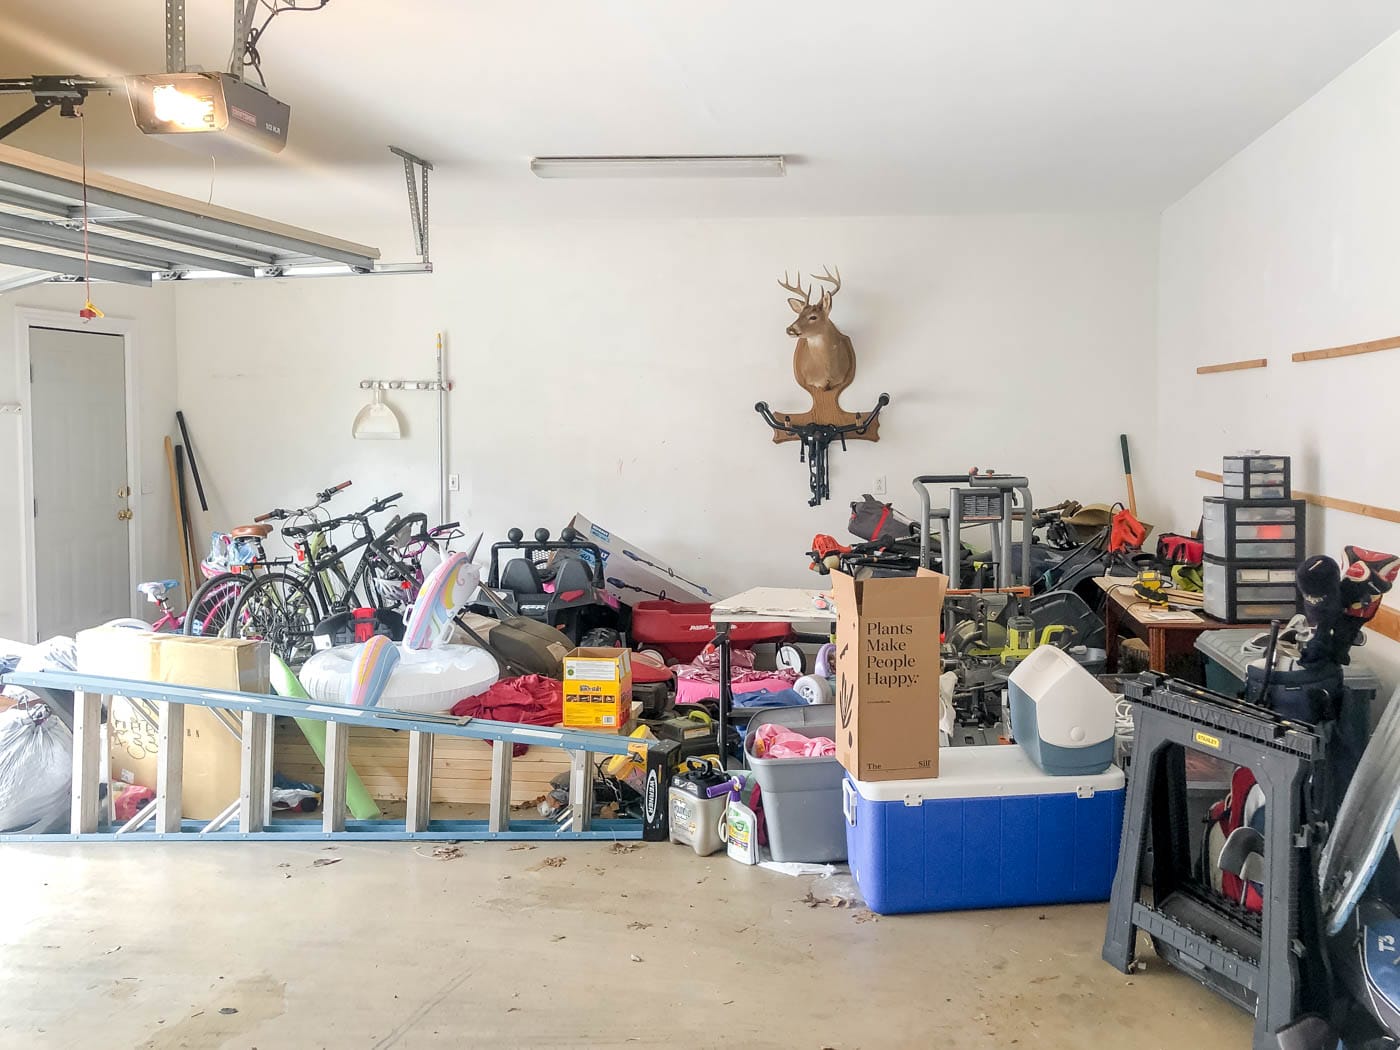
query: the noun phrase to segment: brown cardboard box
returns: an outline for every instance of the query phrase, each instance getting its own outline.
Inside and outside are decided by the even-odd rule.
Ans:
[[[563,726],[571,728],[597,728],[616,729],[628,721],[632,700],[632,676],[629,650],[617,648],[576,648],[565,656],[563,662]]]
[[[833,596],[837,607],[837,758],[856,779],[879,781],[938,777],[940,644],[942,607],[948,581],[944,575],[920,568],[917,577],[858,580],[834,570],[831,574]]]
[[[269,693],[269,661],[266,643],[228,639],[194,638],[115,628],[96,628],[77,635],[78,665],[80,672],[209,688]],[[183,789],[183,814],[190,819],[213,819],[238,797],[241,777],[241,751],[239,742],[210,708],[186,706]],[[117,696],[110,704],[110,753],[112,778],[155,789],[158,745],[155,729],[133,711],[130,702]]]

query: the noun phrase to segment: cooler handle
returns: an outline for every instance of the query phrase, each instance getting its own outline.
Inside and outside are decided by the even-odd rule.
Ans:
[[[849,827],[856,827],[856,811],[857,805],[856,798],[857,794],[850,780],[842,779],[842,810]]]

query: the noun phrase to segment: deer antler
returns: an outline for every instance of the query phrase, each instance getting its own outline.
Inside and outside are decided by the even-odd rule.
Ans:
[[[785,271],[783,280],[779,282],[781,287],[795,294],[801,295],[803,298],[804,305],[810,305],[810,300],[811,288],[804,290],[800,285],[800,270],[797,274],[796,285],[787,283],[787,275]]]
[[[834,276],[833,276],[828,268],[824,266],[824,271],[823,275],[813,275],[814,279],[830,283],[833,285],[829,293],[833,297],[841,289],[841,281],[838,267]]]

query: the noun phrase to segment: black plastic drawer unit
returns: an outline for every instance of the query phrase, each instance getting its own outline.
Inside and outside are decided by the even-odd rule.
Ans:
[[[1223,494],[1226,498],[1247,500],[1258,499],[1287,500],[1291,498],[1291,469],[1289,457],[1251,455],[1224,457],[1222,474]]]
[[[1296,583],[1296,562],[1287,561],[1264,564],[1232,563],[1207,555],[1203,565],[1203,612],[1216,619],[1233,623],[1268,622],[1276,619],[1286,621],[1302,609]]]
[[[1239,500],[1208,496],[1203,502],[1202,537],[1205,555],[1232,562],[1291,562],[1294,566],[1306,556],[1306,527],[1305,502],[1297,500]]]

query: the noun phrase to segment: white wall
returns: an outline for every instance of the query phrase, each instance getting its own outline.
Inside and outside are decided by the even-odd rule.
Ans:
[[[1194,526],[1200,499],[1215,487],[1192,478],[1194,469],[1218,471],[1221,455],[1247,446],[1291,455],[1297,489],[1388,507],[1400,507],[1400,444],[1395,438],[1396,392],[1400,387],[1400,350],[1312,363],[1291,364],[1291,353],[1400,335],[1400,192],[1400,37],[1393,37],[1247,148],[1165,213],[1162,221],[1158,387],[1162,483],[1179,529]],[[1309,548],[1337,556],[1345,543],[1400,551],[1400,526],[1354,515],[1312,508]],[[1400,681],[1400,646],[1373,635],[1366,651],[1367,660]],[[1198,364],[1268,357],[1267,369],[1196,377]]]
[[[143,579],[176,574],[178,550],[163,449],[164,435],[174,432],[175,393],[174,299],[171,288],[142,289],[111,285],[94,286],[94,298],[110,319],[130,319],[136,352],[134,375],[138,405],[140,475],[130,481],[132,488],[141,494],[133,526],[142,530],[137,573]],[[26,629],[22,534],[26,508],[21,506],[22,416],[0,413],[0,547],[0,639],[33,640]],[[16,309],[28,307],[67,313],[75,319],[85,297],[81,285],[35,286],[0,296],[0,402],[16,402],[28,376],[21,377],[18,358]],[[133,594],[133,611],[140,609],[140,597]]]
[[[344,508],[401,487],[419,507],[436,507],[434,401],[428,393],[390,397],[411,427],[410,439],[392,444],[350,441],[361,378],[429,377],[435,332],[445,331],[456,390],[451,396],[451,468],[463,477],[451,514],[493,538],[512,526],[558,528],[577,509],[719,590],[810,581],[803,553],[818,530],[845,538],[846,504],[884,475],[896,503],[914,509],[911,476],[981,466],[1029,474],[1038,501],[1121,499],[1117,434],[1130,431],[1144,463],[1151,462],[1153,363],[1156,217],[1100,215],[774,221],[436,229],[434,276],[247,284],[202,282],[177,288],[178,386],[215,506],[207,525],[230,525],[275,505],[303,501],[319,486],[353,477],[357,486],[335,503]],[[806,472],[793,445],[774,446],[752,406],[758,399],[794,411],[807,407],[791,373],[790,311],[775,280],[784,270],[839,265],[845,281],[833,317],[854,340],[860,368],[844,407],[868,409],[882,390],[892,395],[878,442],[831,453],[833,501],[809,510]]]

